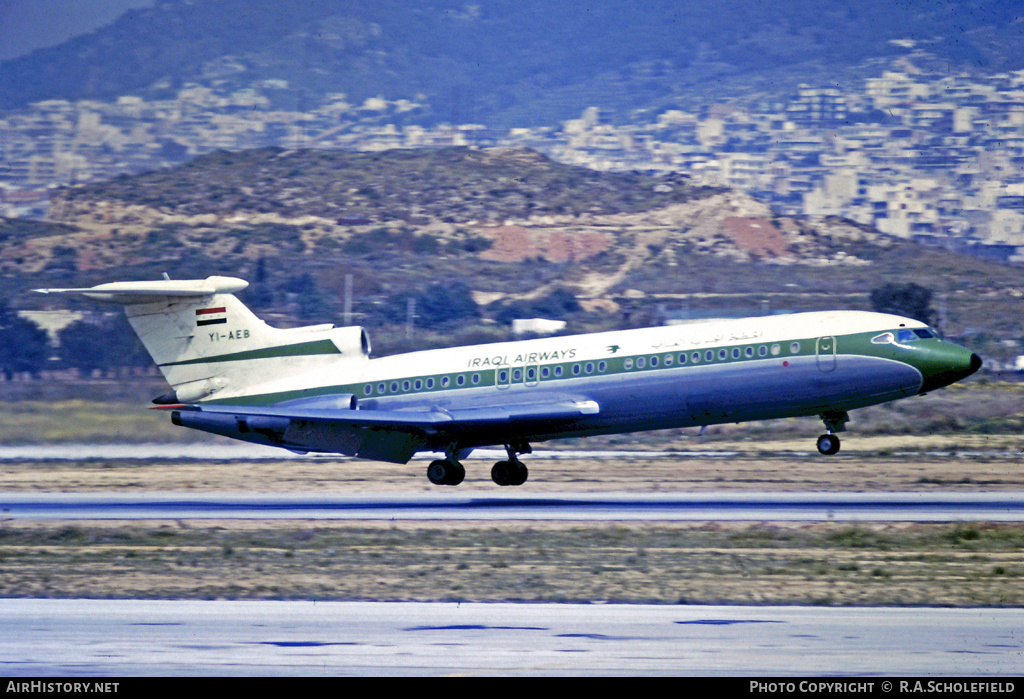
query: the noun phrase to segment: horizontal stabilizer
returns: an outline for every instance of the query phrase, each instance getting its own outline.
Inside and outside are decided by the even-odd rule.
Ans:
[[[157,302],[162,298],[180,298],[199,297],[238,292],[248,286],[248,282],[238,278],[218,276],[211,276],[202,280],[167,280],[116,282],[103,284],[88,288],[65,288],[35,289],[36,292],[46,294],[79,294],[95,300],[126,305],[153,303]]]

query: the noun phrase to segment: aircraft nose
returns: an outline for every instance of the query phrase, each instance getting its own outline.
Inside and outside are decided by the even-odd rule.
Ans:
[[[925,393],[961,380],[975,373],[981,368],[983,361],[979,355],[963,348],[947,343],[928,356],[927,360],[918,365],[923,374],[923,382],[920,392]]]

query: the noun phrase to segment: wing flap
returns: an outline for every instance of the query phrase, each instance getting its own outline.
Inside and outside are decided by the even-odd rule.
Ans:
[[[417,451],[424,450],[438,436],[459,439],[461,435],[478,431],[512,430],[519,427],[533,427],[552,422],[565,422],[600,413],[595,401],[574,399],[495,406],[481,405],[455,408],[425,407],[421,409],[391,410],[343,408],[344,401],[334,407],[322,407],[332,403],[320,397],[305,404],[292,403],[267,406],[204,403],[170,406],[175,424],[240,439],[279,446],[295,450],[334,453],[396,463],[407,463]]]
[[[572,419],[587,415],[599,414],[600,408],[596,402],[589,400],[563,400],[549,402],[514,404],[510,405],[387,410],[339,409],[288,405],[266,406],[220,404],[199,404],[190,406],[186,409],[240,417],[255,416],[340,425],[432,431],[449,428],[489,425],[522,421],[542,421]]]

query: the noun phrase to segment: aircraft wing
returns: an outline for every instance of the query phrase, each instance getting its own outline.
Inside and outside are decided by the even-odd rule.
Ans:
[[[460,435],[488,429],[513,429],[520,424],[561,423],[597,414],[601,411],[596,401],[572,397],[549,396],[546,400],[496,405],[438,406],[404,409],[345,409],[320,407],[321,401],[312,401],[310,405],[295,403],[267,406],[228,404],[197,404],[174,407],[178,424],[239,438],[247,434],[263,435],[281,446],[301,450],[333,452],[396,463],[406,463],[416,451],[423,450],[435,435],[444,434],[456,439]],[[243,434],[231,434],[236,430]]]

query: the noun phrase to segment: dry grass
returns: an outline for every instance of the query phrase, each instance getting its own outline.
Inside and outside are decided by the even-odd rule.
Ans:
[[[0,595],[44,597],[336,599],[526,601],[587,601],[763,604],[1017,606],[1024,604],[1021,553],[1024,525],[940,525],[604,524],[392,524],[222,523],[48,524],[7,522],[0,531]]]

